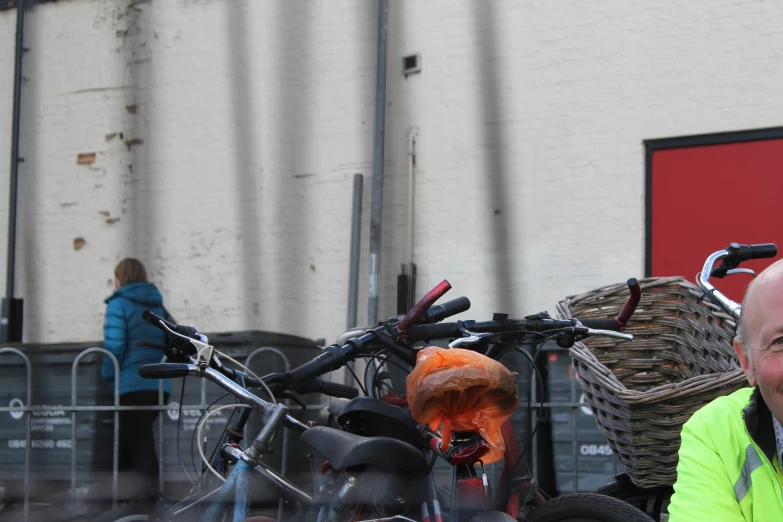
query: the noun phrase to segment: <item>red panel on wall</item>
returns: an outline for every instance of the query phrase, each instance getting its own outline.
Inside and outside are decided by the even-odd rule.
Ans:
[[[727,144],[656,150],[652,152],[651,188],[652,192],[651,227],[651,276],[683,275],[693,282],[708,255],[734,242],[748,244],[773,242],[783,252],[783,162],[783,138]],[[717,287],[735,301],[740,301],[751,276],[735,275],[716,282]],[[755,260],[740,265],[759,271],[782,256],[773,259]]]

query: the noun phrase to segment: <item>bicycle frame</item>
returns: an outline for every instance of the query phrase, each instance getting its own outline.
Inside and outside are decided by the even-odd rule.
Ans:
[[[240,459],[236,464],[233,470],[225,482],[211,502],[209,507],[201,518],[201,522],[222,522],[224,513],[233,502],[233,509],[232,522],[241,522],[247,518],[248,510],[247,498],[249,474],[250,468],[248,464]]]
[[[308,505],[312,503],[312,497],[300,490],[280,476],[273,470],[262,463],[252,466],[242,459],[242,451],[237,448],[225,447],[224,450],[237,460],[236,464],[223,485],[212,500],[209,507],[201,518],[201,522],[221,522],[226,511],[233,505],[233,522],[240,522],[248,518],[248,492],[250,475],[254,473],[270,482],[296,500]]]
[[[247,518],[248,506],[248,486],[250,473],[256,473],[271,482],[278,488],[297,500],[308,504],[312,502],[312,498],[279,475],[265,464],[257,460],[263,450],[254,454],[256,458],[251,460],[246,453],[254,449],[267,447],[275,433],[284,426],[300,433],[307,429],[307,426],[287,415],[285,406],[272,406],[212,368],[202,369],[195,365],[187,365],[188,373],[210,380],[233,394],[244,403],[249,405],[254,409],[270,412],[270,417],[256,438],[252,447],[246,452],[226,442],[220,450],[236,461],[234,468],[213,499],[201,519],[204,522],[221,522],[226,510],[233,504],[233,521],[240,522]],[[240,426],[235,426],[241,430],[250,415],[241,415]],[[215,460],[222,458],[219,452]]]

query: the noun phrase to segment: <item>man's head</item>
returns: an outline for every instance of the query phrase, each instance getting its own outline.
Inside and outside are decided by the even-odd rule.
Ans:
[[[751,283],[744,297],[740,319],[734,345],[738,358],[751,386],[758,385],[765,402],[777,419],[783,420],[783,260],[776,262],[765,270]]]

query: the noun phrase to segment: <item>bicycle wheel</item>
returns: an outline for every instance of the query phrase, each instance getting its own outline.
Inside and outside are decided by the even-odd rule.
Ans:
[[[669,504],[674,491],[672,486],[660,486],[652,488],[640,488],[634,485],[630,479],[626,474],[621,474],[616,477],[616,481],[596,489],[594,493],[613,497],[624,501],[636,507],[650,516],[654,522],[660,522],[663,513],[667,513]]]
[[[535,509],[527,519],[528,522],[652,522],[651,518],[636,508],[620,500],[607,496],[591,493],[576,493],[561,496],[546,502]]]

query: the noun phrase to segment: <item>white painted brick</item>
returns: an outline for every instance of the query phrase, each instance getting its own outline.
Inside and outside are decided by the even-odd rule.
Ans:
[[[376,3],[363,0],[315,1],[161,0],[131,8],[129,0],[67,0],[35,6],[27,15],[21,155],[17,287],[26,304],[25,339],[49,342],[98,339],[112,268],[118,259],[130,254],[145,258],[175,317],[206,330],[264,329],[332,339],[345,327],[353,173],[365,174],[362,249],[368,249],[375,91]],[[417,128],[414,259],[419,269],[419,294],[445,277],[473,302],[472,317],[485,317],[505,303],[515,315],[551,310],[563,296],[642,274],[644,237],[644,139],[780,125],[781,41],[783,5],[776,1],[608,2],[390,2],[381,314],[394,313],[396,274],[406,255],[408,134]],[[0,11],[0,113],[0,157],[9,157],[15,11]],[[508,239],[509,272],[499,283],[493,233],[500,225]],[[6,244],[8,160],[0,163],[0,244]],[[401,74],[402,55],[421,52],[423,72],[406,78]],[[359,322],[366,320],[367,255],[361,259]],[[144,140],[129,150],[119,137],[105,141],[110,132]],[[77,153],[96,152],[95,165],[75,165]],[[502,170],[507,185],[498,192],[491,171]],[[71,248],[76,235],[88,240],[83,250]],[[121,219],[109,226],[100,210]]]

